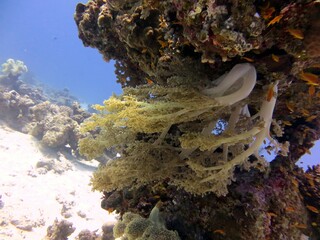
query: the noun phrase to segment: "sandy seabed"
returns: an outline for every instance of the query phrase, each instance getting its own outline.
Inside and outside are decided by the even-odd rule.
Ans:
[[[0,123],[0,240],[12,239],[16,240],[23,239],[33,240],[42,239],[46,236],[48,226],[52,225],[55,219],[61,220],[64,219],[72,223],[76,230],[68,239],[74,239],[81,230],[87,229],[91,231],[97,230],[97,233],[101,233],[101,226],[106,223],[110,225],[116,223],[116,215],[108,213],[100,208],[101,193],[91,191],[89,184],[91,174],[97,168],[98,162],[89,162],[76,159],[71,154],[55,152],[49,149],[43,149],[38,141],[33,137],[13,130]]]

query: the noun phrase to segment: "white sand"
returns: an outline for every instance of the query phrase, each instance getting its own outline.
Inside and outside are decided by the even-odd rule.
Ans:
[[[44,238],[48,226],[53,224],[56,217],[58,220],[65,219],[73,223],[76,230],[68,239],[74,239],[81,230],[88,229],[92,231],[98,229],[99,234],[101,231],[101,226],[105,223],[114,224],[116,216],[112,214],[110,215],[104,210],[100,208],[101,193],[93,192],[88,185],[92,172],[95,168],[94,164],[78,160],[67,154],[58,154],[52,151],[46,150],[42,150],[36,139],[31,136],[14,131],[0,124],[0,227],[0,240],[12,239],[16,240],[23,239],[35,240]],[[44,168],[36,167],[38,162],[42,162],[48,167],[53,169],[48,171]]]

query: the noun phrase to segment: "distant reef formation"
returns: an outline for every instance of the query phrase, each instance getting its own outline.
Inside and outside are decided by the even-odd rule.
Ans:
[[[113,96],[101,106],[94,106],[99,113],[89,118],[79,131],[87,136],[79,141],[80,152],[90,159],[112,149],[120,154],[95,173],[92,182],[93,188],[104,193],[102,207],[109,211],[117,210],[126,219],[126,212],[132,212],[147,217],[158,202],[162,202],[160,209],[168,229],[177,231],[181,239],[320,239],[320,182],[319,165],[305,172],[294,165],[308,151],[320,137],[320,57],[319,24],[320,6],[319,1],[308,0],[294,1],[185,0],[92,0],[85,4],[78,3],[74,17],[79,30],[79,37],[84,45],[98,49],[106,61],[114,59],[118,82],[122,84],[124,92],[121,96]],[[269,165],[262,155],[274,152],[275,158]]]
[[[78,153],[77,147],[78,141],[80,137],[79,126],[83,121],[91,115],[91,114],[81,108],[75,97],[69,95],[68,90],[49,92],[45,92],[44,88],[35,84],[31,84],[21,78],[28,70],[27,66],[19,60],[8,59],[2,66],[2,73],[0,73],[0,119],[6,122],[6,124],[16,130],[33,135],[40,140],[43,145],[51,148],[60,149],[64,148],[71,150],[76,154]]]

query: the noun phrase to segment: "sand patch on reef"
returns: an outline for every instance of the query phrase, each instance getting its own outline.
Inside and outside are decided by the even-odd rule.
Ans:
[[[106,223],[114,224],[116,216],[108,213],[100,208],[101,193],[91,192],[91,188],[88,185],[92,172],[96,167],[98,163],[79,161],[68,154],[56,153],[53,151],[41,149],[37,140],[33,137],[13,130],[0,123],[0,234],[0,239],[6,240],[7,239],[43,239],[46,234],[47,227],[52,224],[56,218],[59,220],[64,219],[71,222],[76,229],[69,239],[74,239],[81,230],[87,229],[91,231],[98,230],[97,233],[101,232],[101,226]]]

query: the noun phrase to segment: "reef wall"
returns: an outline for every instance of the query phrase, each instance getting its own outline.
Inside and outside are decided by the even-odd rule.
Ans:
[[[111,97],[103,106],[95,106],[100,113],[90,118],[82,127],[82,132],[89,134],[79,142],[80,152],[90,158],[98,156],[111,149],[120,153],[120,156],[95,173],[92,182],[94,189],[104,192],[102,207],[109,211],[116,210],[122,214],[131,211],[147,217],[158,200],[163,203],[161,208],[168,228],[177,231],[182,239],[299,239],[303,238],[318,239],[320,235],[319,166],[305,173],[294,165],[320,137],[319,118],[320,94],[319,90],[320,50],[318,37],[320,5],[318,1],[219,1],[183,1],[129,0],[113,1],[93,0],[85,4],[79,3],[76,8],[75,20],[79,30],[79,36],[85,46],[96,47],[106,60],[115,59],[117,80],[124,88],[124,95]],[[266,138],[271,142],[264,145],[265,150],[277,154],[269,166],[259,151]]]

